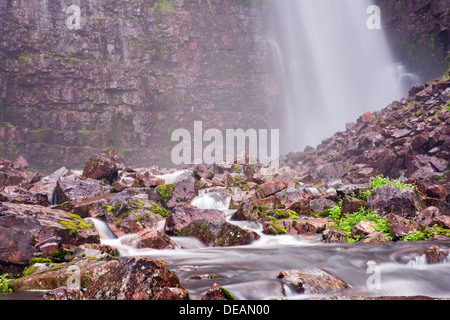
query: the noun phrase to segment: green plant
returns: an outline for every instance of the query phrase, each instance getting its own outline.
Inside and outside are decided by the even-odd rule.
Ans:
[[[361,207],[359,211],[354,213],[342,215],[342,199],[339,204],[331,208],[329,212],[330,217],[334,220],[334,227],[339,230],[345,233],[347,237],[347,242],[355,242],[359,241],[359,237],[352,237],[351,232],[352,228],[357,224],[362,221],[370,221],[374,222],[374,227],[377,232],[381,232],[385,234],[389,239],[392,239],[389,234],[389,228],[387,219],[382,218],[375,212],[371,210],[364,207]]]
[[[0,276],[0,292],[7,293],[11,293],[13,289],[9,288],[9,282],[10,280],[5,277],[7,276]]]
[[[370,185],[370,189],[363,193],[363,194],[360,198],[364,200],[367,200],[368,196],[375,190],[380,187],[385,185],[390,184],[398,188],[404,188],[417,189],[415,185],[411,184],[406,184],[398,180],[392,180],[388,177],[384,177],[384,175],[378,175],[378,176],[371,178]]]

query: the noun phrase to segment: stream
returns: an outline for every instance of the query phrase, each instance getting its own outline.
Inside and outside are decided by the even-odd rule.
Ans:
[[[118,248],[122,256],[145,256],[166,260],[168,268],[176,272],[182,284],[190,293],[191,300],[200,299],[206,291],[216,282],[230,291],[236,298],[245,300],[286,299],[307,299],[318,296],[299,294],[276,277],[282,270],[293,269],[321,268],[347,282],[351,288],[345,290],[341,295],[364,296],[415,296],[419,295],[440,298],[450,298],[450,263],[427,264],[424,253],[431,245],[436,244],[443,248],[450,248],[450,240],[433,242],[428,241],[411,243],[401,242],[375,245],[355,244],[323,244],[320,235],[293,236],[289,235],[274,236],[262,234],[262,225],[247,221],[229,221],[233,210],[228,210],[229,200],[215,192],[200,195],[191,202],[202,209],[212,208],[222,210],[228,221],[258,233],[262,237],[249,245],[232,247],[208,247],[196,239],[180,237],[171,237],[180,249],[170,250],[138,249],[121,244],[121,238],[116,238],[102,221],[93,219],[102,237],[102,243]],[[377,286],[373,286],[374,269],[379,274]],[[165,226],[159,225],[160,231]]]

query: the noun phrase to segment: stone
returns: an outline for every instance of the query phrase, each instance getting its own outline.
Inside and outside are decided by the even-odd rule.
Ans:
[[[400,216],[395,214],[391,213],[385,216],[385,217],[388,222],[389,229],[389,233],[393,240],[397,240],[402,238],[403,236],[412,231],[420,230],[420,225],[416,222]]]
[[[375,228],[377,224],[371,221],[361,221],[356,224],[356,225],[352,227],[351,232],[352,237],[354,237],[358,236],[362,238],[366,237],[375,232],[376,232]]]
[[[119,164],[105,157],[97,155],[93,155],[87,162],[84,168],[83,173],[83,177],[92,179],[96,180],[105,179],[111,182],[115,180],[117,176],[120,166]]]
[[[380,232],[375,232],[371,233],[361,241],[362,243],[371,244],[375,244],[386,243],[391,241],[384,233]]]
[[[236,300],[231,295],[216,283],[214,283],[205,293],[202,297],[201,300]]]
[[[180,232],[180,230],[187,226],[193,221],[206,219],[226,221],[225,217],[222,211],[213,209],[199,209],[195,207],[188,205],[176,207],[173,211],[171,211],[165,223],[164,231],[167,235],[171,236],[176,235]]]
[[[43,299],[44,300],[64,301],[81,300],[83,299],[83,293],[80,289],[68,288],[67,286],[63,286],[52,290],[44,294]]]
[[[443,198],[438,206],[438,208],[441,214],[445,215],[450,216],[450,193],[444,198]]]
[[[438,216],[433,219],[431,224],[433,225],[437,225],[438,227],[446,229],[450,229],[450,216]]]
[[[346,282],[322,269],[316,268],[315,269],[299,270],[286,270],[281,272],[278,276],[279,279],[293,287],[298,292],[304,294],[326,294],[346,289],[350,287]]]
[[[47,176],[42,177],[39,181],[33,184],[29,190],[38,193],[42,194],[46,194],[50,203],[53,204],[55,203],[53,198],[55,191],[56,185],[59,178],[68,174],[70,172],[64,167],[62,167],[51,174]]]
[[[17,186],[5,186],[0,192],[0,201],[5,201],[15,203],[30,204],[34,204],[44,206],[49,206],[50,202],[48,196],[45,194],[39,193]]]
[[[73,174],[68,174],[61,177],[57,180],[55,191],[56,200],[55,198],[53,201],[59,204],[61,204],[67,201],[79,201],[91,198],[110,193],[110,186],[101,181],[89,178],[83,179]]]
[[[27,274],[23,277],[10,282],[11,288],[15,291],[38,290],[51,290],[66,286],[68,285],[68,281],[73,275],[73,270],[78,271],[80,276],[80,287],[84,289],[90,286],[91,283],[97,280],[101,275],[108,274],[113,267],[120,263],[116,260],[106,261],[94,261],[90,259],[80,259],[75,262],[52,264],[37,263],[31,266],[24,272]]]
[[[393,213],[402,217],[410,219],[415,218],[419,213],[425,209],[425,206],[419,195],[418,191],[408,188],[398,188],[390,184],[385,185],[377,188],[370,194],[367,200],[367,207],[372,210],[377,212],[380,216],[384,216],[390,213]]]
[[[189,294],[187,290],[183,288],[179,288],[165,287],[156,294],[151,300],[175,301],[180,300],[189,300]]]
[[[445,263],[449,261],[450,259],[450,250],[448,249],[444,249],[440,247],[437,245],[433,245],[427,249],[425,253],[425,256],[428,264],[434,264]]]
[[[365,201],[357,198],[351,197],[345,197],[343,200],[341,212],[344,214],[351,214],[355,213],[359,211],[361,207],[364,207],[366,203]]]
[[[155,249],[162,250],[174,249],[178,247],[175,243],[170,237],[165,234],[160,233],[157,229],[150,229],[141,231],[136,234],[129,237],[123,239],[122,243],[126,245],[130,245],[135,247],[138,249],[147,248],[151,248]]]
[[[347,241],[347,237],[345,233],[334,228],[330,228],[323,231],[322,234],[324,243],[346,243]]]
[[[365,123],[372,121],[372,114],[371,112],[367,112],[362,115],[361,116],[358,120],[358,122]]]
[[[217,247],[225,247],[243,245],[247,245],[261,237],[254,231],[243,229],[236,225],[220,220],[195,220],[178,232],[178,236],[191,237],[195,237],[207,245],[211,245]]]
[[[178,276],[165,267],[166,263],[158,259],[151,259],[147,257],[133,257],[124,259],[116,264],[106,273],[98,277],[94,282],[90,284],[84,296],[85,300],[150,300],[157,296],[159,292],[165,288],[175,288],[184,289],[179,280]]]
[[[316,214],[320,214],[318,215],[325,213],[325,211],[332,208],[332,207],[337,204],[333,201],[325,198],[319,198],[312,200],[309,202],[309,206],[311,210],[312,211]]]
[[[437,217],[441,216],[439,209],[437,207],[431,206],[432,207],[428,207],[421,212],[416,218],[415,221],[425,226],[432,226],[433,224],[433,220]]]
[[[272,181],[259,185],[259,189],[258,193],[260,198],[266,198],[286,188],[288,184],[284,182],[276,181]]]

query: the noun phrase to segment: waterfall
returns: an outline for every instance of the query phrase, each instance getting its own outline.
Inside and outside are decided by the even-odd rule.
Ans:
[[[368,0],[276,0],[275,4],[277,36],[268,40],[278,69],[284,92],[284,109],[283,122],[280,126],[282,139],[281,146],[283,152],[300,151],[307,145],[316,146],[325,138],[345,129],[345,123],[354,121],[365,112],[379,110],[406,95],[411,85],[419,83],[417,77],[405,70],[403,66],[393,60],[383,30],[370,30],[367,26],[367,20],[371,17],[367,10],[372,3]]]

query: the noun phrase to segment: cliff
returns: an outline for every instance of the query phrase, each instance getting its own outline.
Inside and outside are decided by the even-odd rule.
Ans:
[[[21,154],[26,156],[32,168],[50,170],[63,166],[79,168],[90,155],[108,147],[114,147],[130,163],[138,166],[153,163],[166,164],[172,147],[171,132],[177,128],[193,129],[193,120],[202,120],[212,128],[258,128],[263,125],[271,95],[264,89],[268,63],[255,34],[262,22],[257,1],[243,1],[124,0],[79,0],[72,3],[80,9],[79,27],[67,1],[14,1],[0,0],[0,55],[2,61],[0,71],[0,155],[12,159]]]

